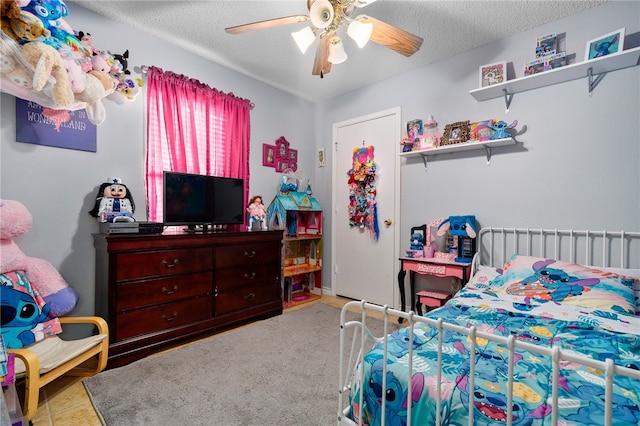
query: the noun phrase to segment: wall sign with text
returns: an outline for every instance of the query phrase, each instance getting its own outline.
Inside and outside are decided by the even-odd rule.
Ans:
[[[16,98],[16,140],[20,142],[93,152],[97,152],[97,126],[90,122],[84,109],[75,111],[57,110],[46,108],[34,102]]]

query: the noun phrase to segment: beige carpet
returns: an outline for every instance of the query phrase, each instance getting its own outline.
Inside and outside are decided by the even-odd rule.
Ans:
[[[105,371],[83,382],[97,411],[107,426],[134,425],[212,425],[224,426],[315,425],[323,426],[336,424],[338,405],[339,309],[322,303],[313,303],[286,312],[282,315],[199,341],[172,351],[149,357],[120,368]],[[380,334],[382,330],[382,321],[372,319],[370,326]],[[351,312],[349,318],[357,318]]]

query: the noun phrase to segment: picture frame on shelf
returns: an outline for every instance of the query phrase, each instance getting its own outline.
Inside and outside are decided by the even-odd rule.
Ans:
[[[263,152],[262,165],[266,167],[271,167],[275,168],[276,165],[275,160],[275,155],[276,147],[273,145],[267,144],[263,144]]]
[[[479,67],[479,87],[486,87],[501,83],[507,80],[507,62],[499,62],[497,63],[483,65]]]
[[[411,140],[415,142],[419,137],[423,135],[423,121],[420,119],[413,119],[415,120],[408,121],[406,125],[407,137]]]
[[[492,133],[492,120],[484,120],[482,121],[474,122],[470,124],[470,141],[489,141]]]
[[[470,124],[469,120],[465,121],[461,121],[452,123],[445,125],[444,131],[441,139],[440,146],[449,145],[461,143],[465,142],[469,140],[470,132]]]
[[[617,30],[590,40],[586,43],[585,60],[586,61],[605,56],[622,52],[624,43],[625,29],[624,27]]]
[[[536,59],[542,58],[544,56],[553,54],[557,53],[558,49],[558,41],[556,33],[552,33],[547,35],[537,38],[535,55]]]

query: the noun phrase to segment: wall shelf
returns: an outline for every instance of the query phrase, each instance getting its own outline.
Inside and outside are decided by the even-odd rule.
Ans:
[[[591,60],[577,63],[536,74],[519,78],[483,88],[471,90],[469,93],[479,102],[504,96],[507,110],[508,110],[513,94],[582,78],[588,77],[588,93],[590,94],[607,72],[621,69],[638,65],[640,54],[640,46],[614,54]]]
[[[491,148],[515,144],[516,140],[512,138],[502,138],[504,139],[499,139],[484,141],[474,141],[455,144],[442,146],[433,149],[405,152],[398,154],[400,157],[411,158],[421,156],[426,169],[427,165],[428,157],[446,153],[451,153],[484,148],[486,152],[487,162],[489,164],[491,157]]]

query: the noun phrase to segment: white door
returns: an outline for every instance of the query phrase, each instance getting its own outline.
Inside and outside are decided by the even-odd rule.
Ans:
[[[399,182],[398,174],[399,160],[398,154],[401,136],[400,107],[333,124],[334,143],[333,168],[333,204],[334,209],[332,223],[334,272],[332,286],[338,295],[356,299],[364,299],[372,303],[394,307],[397,284],[398,257],[396,252],[399,242],[398,228]],[[354,148],[361,148],[373,145],[376,169],[378,240],[376,241],[368,230],[363,231],[356,227],[350,227],[348,208],[349,201],[348,172],[353,166],[352,158]]]

